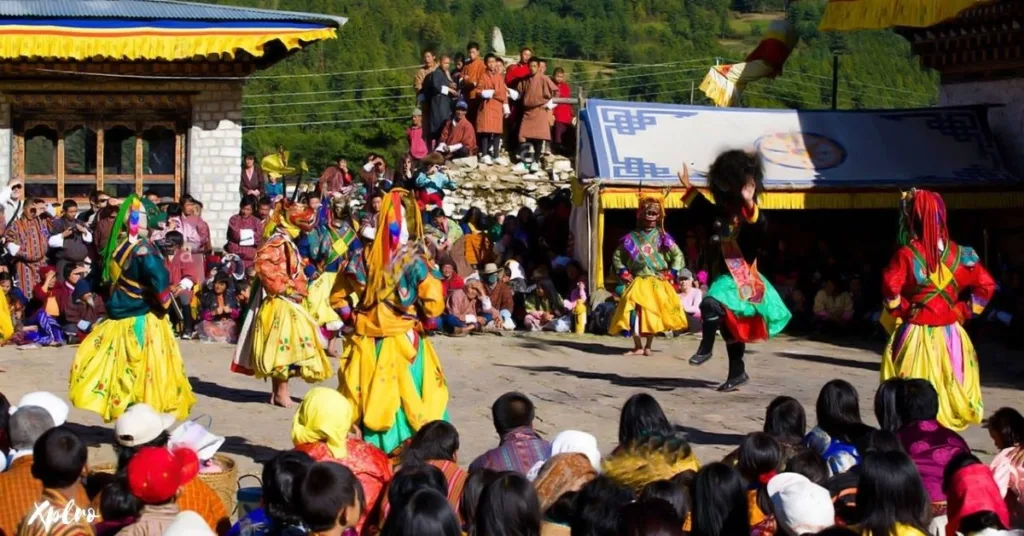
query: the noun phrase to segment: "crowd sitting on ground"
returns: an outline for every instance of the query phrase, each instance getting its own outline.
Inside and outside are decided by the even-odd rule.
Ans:
[[[927,381],[894,379],[881,384],[875,397],[876,429],[862,421],[857,390],[843,379],[825,383],[815,405],[816,424],[808,432],[806,411],[796,399],[781,395],[767,406],[762,431],[747,434],[722,461],[698,461],[683,427],[673,424],[653,396],[640,392],[624,402],[615,448],[603,449],[591,433],[566,430],[547,440],[534,428],[535,408],[529,397],[515,391],[500,396],[491,407],[498,445],[461,467],[459,430],[443,420],[427,423],[391,457],[360,438],[352,406],[338,391],[322,387],[311,388],[296,411],[291,436],[295,449],[279,453],[263,465],[260,507],[242,512],[232,527],[227,518],[228,508],[198,475],[209,457],[168,433],[174,418],[137,403],[116,421],[113,431],[117,461],[110,473],[89,471],[86,445],[67,421],[68,405],[49,392],[27,394],[14,408],[0,395],[0,462],[10,466],[0,474],[0,534],[253,535],[522,536],[731,536],[746,535],[979,536],[1023,534],[1024,515],[1024,418],[1013,408],[1000,408],[985,422],[997,453],[989,465],[977,459],[961,436],[937,423],[938,396]],[[94,507],[94,514],[47,526],[31,515],[45,501],[54,510]]]

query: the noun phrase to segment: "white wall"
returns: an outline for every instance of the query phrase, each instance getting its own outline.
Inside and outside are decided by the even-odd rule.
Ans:
[[[950,84],[945,84],[940,88],[939,105],[1000,104],[1005,106],[990,109],[988,116],[993,134],[1010,170],[1024,178],[1024,79],[1003,80]]]
[[[189,193],[204,204],[203,217],[210,227],[212,244],[215,249],[223,248],[225,242],[228,219],[237,212],[240,195],[238,187],[241,170],[242,144],[242,132],[241,125],[242,85],[238,84],[234,86],[204,91],[193,97],[192,122],[188,138],[187,181]]]

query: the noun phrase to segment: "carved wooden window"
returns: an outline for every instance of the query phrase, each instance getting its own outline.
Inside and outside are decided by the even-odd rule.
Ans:
[[[89,125],[81,123],[67,125],[63,133],[63,198],[69,198],[82,201],[87,200],[92,190],[97,188],[97,159],[98,135],[95,125]]]
[[[57,189],[57,170],[58,136],[56,130],[50,126],[42,123],[38,123],[30,126],[25,133],[25,150],[24,159],[25,189],[26,197],[32,197],[55,198]]]

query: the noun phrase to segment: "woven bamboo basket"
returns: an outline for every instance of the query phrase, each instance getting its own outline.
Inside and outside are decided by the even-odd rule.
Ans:
[[[199,473],[199,478],[216,492],[228,513],[232,512],[235,506],[238,475],[237,464],[230,456],[217,453],[214,457],[215,462],[224,470],[219,473]],[[114,473],[116,469],[116,463],[102,463],[89,466],[92,473]]]

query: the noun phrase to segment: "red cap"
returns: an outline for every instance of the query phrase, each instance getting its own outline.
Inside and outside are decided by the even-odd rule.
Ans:
[[[127,481],[131,493],[147,504],[163,504],[173,499],[179,488],[187,483],[199,473],[199,461],[195,452],[188,449],[178,449],[173,452],[157,447],[147,447],[139,450],[128,463],[126,470]]]

